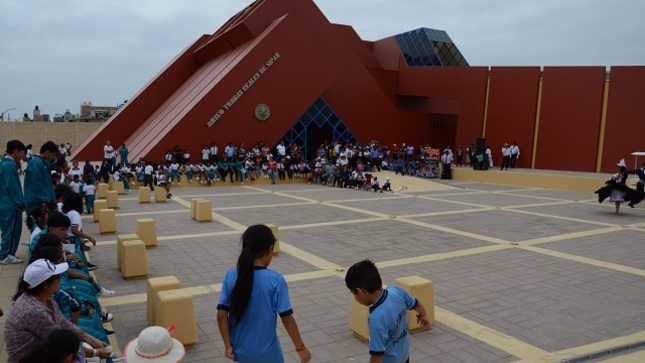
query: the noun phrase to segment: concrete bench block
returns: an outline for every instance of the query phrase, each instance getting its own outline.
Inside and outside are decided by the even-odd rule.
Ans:
[[[155,219],[137,219],[137,226],[136,233],[139,237],[144,243],[146,247],[150,247],[157,246],[157,237]]]
[[[112,190],[108,190],[110,191],[107,191],[106,199],[108,208],[113,209],[119,209],[119,200],[117,191]]]
[[[350,330],[354,333],[355,336],[364,341],[369,341],[369,328],[368,323],[369,311],[369,307],[359,303],[352,297],[350,309],[349,326]]]
[[[434,304],[434,289],[432,281],[419,276],[410,276],[396,279],[394,283],[395,285],[400,287],[413,296],[422,304],[423,304],[427,312],[431,327],[435,323]],[[408,311],[408,325],[411,332],[422,329],[417,323],[416,311]]]
[[[115,181],[114,184],[114,189],[117,193],[118,195],[122,195],[126,194],[124,183],[123,181]]]
[[[102,234],[112,233],[116,233],[117,229],[116,214],[114,209],[103,209],[100,211],[99,232]]]
[[[122,246],[123,242],[133,240],[140,240],[140,238],[135,234],[127,234],[125,235],[121,235],[117,236],[117,266],[120,270],[121,268],[121,263],[123,256],[123,248]]]
[[[156,187],[155,190],[155,202],[159,203],[162,202],[166,202],[167,200],[167,194],[165,188],[161,187]]]
[[[191,199],[191,209],[190,211],[191,215],[191,219],[195,219],[196,209],[196,205],[197,201],[206,200],[203,198],[195,198]]]
[[[199,222],[208,222],[212,221],[212,211],[211,202],[208,200],[197,200],[195,206],[195,219]]]
[[[157,325],[166,327],[174,324],[177,328],[173,337],[179,341],[184,345],[191,345],[197,343],[198,339],[197,328],[193,296],[181,288],[172,290],[160,291],[156,293],[156,301],[155,322]]]
[[[96,222],[100,221],[100,211],[103,209],[108,209],[107,203],[107,199],[98,199],[94,201],[93,208],[94,221]]]
[[[138,199],[139,203],[150,203],[151,197],[150,189],[147,187],[141,187],[137,190],[139,190],[139,195]]]
[[[115,181],[112,175],[109,175],[108,180],[108,186],[109,190],[115,190]]]
[[[99,183],[97,186],[97,194],[96,192],[97,197],[95,198],[100,199],[105,199],[107,195],[107,191],[109,190],[109,185],[105,183]]]
[[[144,242],[140,240],[132,240],[130,241],[124,241],[122,245],[122,253],[121,270],[122,276],[126,279],[141,278],[147,276],[148,272],[147,256]]]
[[[273,224],[266,224],[267,227],[270,228],[274,236],[276,241],[274,245],[273,254],[276,255],[280,252],[280,240],[279,229],[277,225]]]
[[[158,325],[155,323],[156,319],[156,296],[157,292],[162,291],[177,289],[181,288],[179,280],[174,276],[166,276],[164,277],[160,277],[152,278],[148,279],[147,288],[147,320],[149,325]]]

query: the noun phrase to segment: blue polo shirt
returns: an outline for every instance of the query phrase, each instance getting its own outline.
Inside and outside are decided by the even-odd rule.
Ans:
[[[404,290],[394,285],[391,285],[384,289],[379,299],[370,307],[370,314],[368,320],[370,334],[369,349],[370,356],[383,356],[383,363],[403,363],[407,361],[409,357],[409,334],[407,320],[407,311],[416,308],[418,301]]]
[[[289,299],[287,284],[282,275],[276,271],[265,268],[256,267],[254,272],[253,285],[250,301],[242,318],[238,325],[234,326],[232,317],[229,313],[229,325],[230,337],[236,361],[247,363],[264,363],[268,362],[277,363],[284,361],[283,353],[281,349],[276,330],[277,324],[277,316],[284,317],[293,314]],[[231,304],[230,297],[237,278],[238,270],[235,268],[230,270],[225,274],[219,301],[217,309],[229,312]]]

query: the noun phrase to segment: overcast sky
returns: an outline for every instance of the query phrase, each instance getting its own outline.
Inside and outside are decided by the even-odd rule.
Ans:
[[[211,34],[231,16],[252,1],[220,0],[0,0],[0,112],[13,107],[8,113],[13,120],[26,112],[31,117],[35,105],[39,105],[42,112],[52,115],[64,112],[67,107],[73,113],[79,113],[81,101],[91,101],[95,105],[114,105],[130,98],[183,49],[203,34]],[[376,40],[421,27],[427,27],[445,30],[472,66],[519,65],[545,66],[556,65],[645,65],[645,0],[457,0],[445,1],[423,0],[314,0],[331,22],[351,25],[364,40]]]

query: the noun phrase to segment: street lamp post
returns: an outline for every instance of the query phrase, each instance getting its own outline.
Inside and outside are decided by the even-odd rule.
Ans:
[[[15,108],[10,108],[4,111],[0,114],[0,121],[4,121],[4,114],[8,112],[8,111],[15,110]]]

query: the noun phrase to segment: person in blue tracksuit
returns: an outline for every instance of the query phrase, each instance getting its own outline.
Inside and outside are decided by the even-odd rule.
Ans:
[[[22,229],[22,214],[25,209],[25,201],[22,188],[19,177],[19,164],[25,153],[26,148],[24,144],[18,140],[12,140],[7,143],[6,155],[0,160],[0,228],[1,232],[0,255],[0,265],[21,263],[24,262],[15,255],[18,247]]]
[[[34,156],[29,162],[25,172],[24,182],[26,211],[29,216],[35,207],[44,203],[54,201],[55,197],[51,173],[51,162],[58,151],[58,147],[53,141],[47,141],[41,148],[39,154]]]

